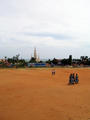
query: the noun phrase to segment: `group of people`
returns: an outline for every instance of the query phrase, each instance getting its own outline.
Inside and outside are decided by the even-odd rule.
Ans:
[[[56,72],[54,68],[52,71],[52,75],[55,75]]]
[[[76,84],[80,81],[79,80],[77,72],[76,74],[74,73],[72,74],[70,74],[69,79],[69,84]]]
[[[69,82],[70,86],[72,84],[78,84],[79,80],[78,74],[77,73],[75,74],[76,73],[71,73],[69,77]],[[56,73],[55,69],[52,69],[52,75],[55,75]]]

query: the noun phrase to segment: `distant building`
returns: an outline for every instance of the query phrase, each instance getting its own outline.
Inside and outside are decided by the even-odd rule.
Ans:
[[[37,59],[37,55],[36,48],[34,48],[34,58]]]
[[[35,47],[34,49],[34,57],[36,61],[36,62],[40,62],[40,59],[38,54],[37,56],[37,52]]]

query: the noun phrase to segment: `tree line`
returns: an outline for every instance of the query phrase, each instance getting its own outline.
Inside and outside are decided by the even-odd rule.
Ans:
[[[71,54],[70,56],[69,54],[69,58],[59,59],[54,58],[52,59],[53,60],[49,59],[45,61],[39,61],[38,63],[44,63],[48,64],[52,67],[57,66],[66,66],[67,65],[72,66],[76,66],[85,65],[83,66],[88,65],[89,67],[90,63],[90,58],[87,56],[81,56],[80,59],[73,59]],[[0,61],[0,67],[17,67],[15,68],[22,67],[28,67],[28,63],[37,63],[36,60],[34,57],[30,57],[32,58],[28,61],[24,60],[26,59],[21,59],[20,56],[20,54],[16,54],[18,55],[11,57],[13,58],[9,58],[5,56],[5,58],[1,60]]]

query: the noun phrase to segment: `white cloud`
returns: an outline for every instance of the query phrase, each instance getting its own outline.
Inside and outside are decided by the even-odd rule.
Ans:
[[[41,57],[54,57],[54,56],[59,57],[59,56],[64,57],[68,54],[72,54],[77,57],[81,55],[86,55],[86,54],[90,56],[89,50],[90,40],[90,13],[89,15],[90,7],[90,1],[88,0],[2,0],[4,1],[0,1],[0,51],[2,51],[3,50],[7,52],[0,52],[1,56],[1,57],[7,55],[12,55],[20,51],[21,54],[25,57],[29,57],[29,54],[31,54],[34,46],[38,48],[39,52],[41,55]],[[25,55],[25,50],[27,53],[29,49],[29,53]],[[52,50],[54,54],[51,54],[50,50]],[[43,51],[46,51],[47,53],[44,52],[45,56],[43,55]],[[44,36],[44,34],[48,34],[48,36]],[[62,39],[62,35],[63,37],[65,39]],[[57,35],[61,35],[61,39],[60,36]],[[70,39],[68,37],[69,35]],[[27,33],[29,34],[24,34]]]

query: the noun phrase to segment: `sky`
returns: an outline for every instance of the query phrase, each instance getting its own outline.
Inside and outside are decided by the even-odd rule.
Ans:
[[[90,57],[90,5],[90,0],[0,0],[0,58],[4,57],[5,56],[10,57],[14,56],[19,53],[21,58],[29,59],[33,53],[34,48],[36,47],[37,51],[37,53],[40,57],[41,59],[56,58],[67,58],[71,53],[73,56],[73,58],[79,58],[83,55],[86,56],[86,55]]]

